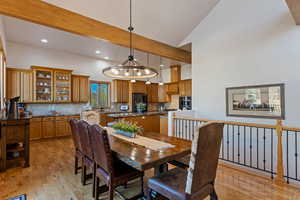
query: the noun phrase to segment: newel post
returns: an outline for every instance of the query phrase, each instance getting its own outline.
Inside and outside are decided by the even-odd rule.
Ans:
[[[282,120],[277,120],[276,126],[276,130],[278,142],[277,147],[277,174],[275,178],[275,183],[281,185],[284,183],[284,175],[283,158],[283,154],[282,137],[282,132],[283,128],[282,124]]]

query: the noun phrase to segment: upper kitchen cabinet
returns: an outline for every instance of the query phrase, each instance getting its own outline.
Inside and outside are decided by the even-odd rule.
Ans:
[[[129,82],[126,80],[113,80],[112,83],[112,102],[117,103],[128,103],[129,101]]]
[[[167,91],[167,87],[169,86],[165,85],[159,85],[158,88],[158,102],[160,103],[164,103],[169,102],[170,98],[169,100],[169,97],[166,92]]]
[[[11,68],[7,68],[7,80],[6,89],[7,95],[6,93],[7,98],[12,98],[20,96],[20,102],[32,102],[33,100],[33,74],[32,70],[27,70]]]
[[[171,80],[172,84],[174,82],[179,82],[181,79],[181,65],[172,65],[171,67],[170,65]]]
[[[78,102],[85,103],[89,101],[89,76],[77,75],[72,75],[72,101],[75,102],[80,103]]]
[[[183,80],[179,82],[179,94],[181,97],[184,96],[192,96],[192,80],[190,79],[186,80]]]
[[[72,71],[70,70],[55,70],[54,73],[54,101],[57,102],[71,102],[71,75]]]
[[[35,102],[49,102],[53,101],[53,84],[54,80],[53,76],[54,72],[53,69],[47,68],[46,67],[32,66],[33,72],[33,94],[33,98]]]
[[[158,84],[154,83],[153,83],[149,85],[147,85],[147,86],[148,102],[151,103],[155,103],[159,102],[158,95]]]
[[[145,83],[146,82],[141,81],[137,81],[134,83],[129,83],[131,84],[132,92],[133,93],[140,93],[145,94],[147,93],[147,89]]]
[[[175,83],[169,83],[165,84],[166,88],[166,93],[169,95],[174,95],[179,93],[178,82],[173,82]]]

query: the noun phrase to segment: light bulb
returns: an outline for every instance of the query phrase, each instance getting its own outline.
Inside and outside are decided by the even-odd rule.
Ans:
[[[137,81],[134,79],[132,79],[131,82],[134,83]]]
[[[143,70],[145,71],[145,74],[150,74],[150,70],[148,69]]]
[[[139,70],[137,73],[138,76],[141,76],[142,74]]]
[[[145,84],[150,85],[151,83],[148,79]]]
[[[163,82],[159,82],[160,87],[161,86],[165,84]]]
[[[129,76],[130,75],[128,71],[127,70],[124,74],[125,76]]]

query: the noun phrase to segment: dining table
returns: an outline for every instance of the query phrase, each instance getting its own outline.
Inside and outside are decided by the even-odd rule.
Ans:
[[[191,141],[179,138],[169,136],[158,133],[143,133],[143,137],[145,137],[160,141],[171,144],[172,147],[163,149],[156,151],[145,147],[140,145],[135,144],[114,136],[115,135],[109,135],[110,144],[112,150],[120,160],[138,170],[143,171],[153,168],[154,170],[154,174],[157,175],[167,170],[167,163],[176,159],[178,159],[190,154],[191,152]]]

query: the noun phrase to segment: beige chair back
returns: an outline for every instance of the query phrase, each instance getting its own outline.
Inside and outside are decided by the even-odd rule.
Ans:
[[[80,118],[82,119],[80,120],[83,120],[87,122],[91,125],[98,124],[99,126],[100,120],[100,114],[98,112],[94,111],[82,111],[81,114]]]

